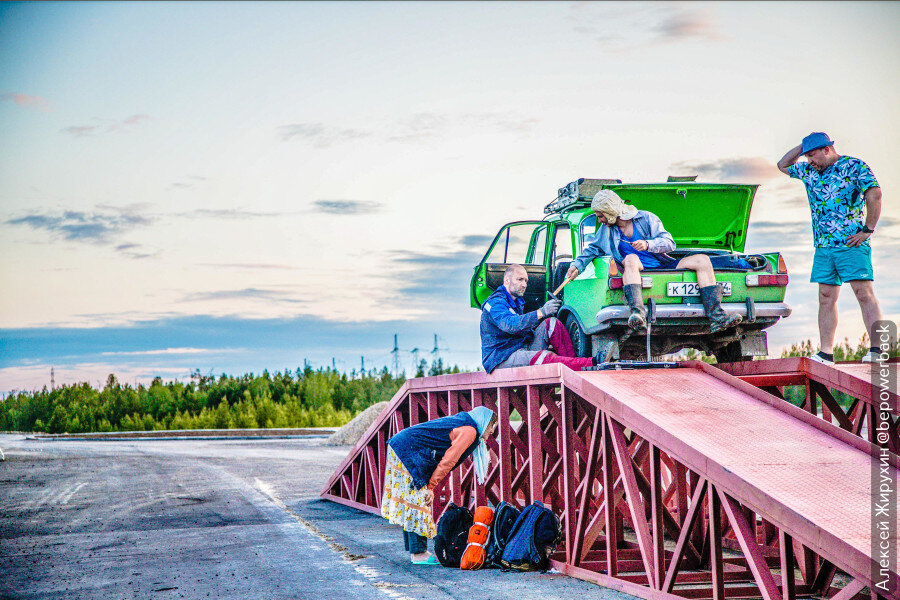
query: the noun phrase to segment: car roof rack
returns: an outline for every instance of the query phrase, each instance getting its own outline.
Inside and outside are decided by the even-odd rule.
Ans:
[[[622,183],[621,179],[591,179],[581,178],[559,189],[557,198],[544,207],[544,213],[548,214],[560,211],[578,204],[590,203],[596,193],[605,186]]]
[[[667,178],[667,183],[682,182],[695,182],[698,176],[697,175],[687,176],[675,176],[669,175]]]

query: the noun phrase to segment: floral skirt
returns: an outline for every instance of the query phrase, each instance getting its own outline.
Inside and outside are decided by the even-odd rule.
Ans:
[[[430,539],[435,537],[437,533],[431,507],[425,503],[425,488],[418,490],[413,489],[411,476],[392,448],[388,446],[387,461],[384,484],[384,491],[381,504],[381,514],[392,524],[401,525],[405,531],[412,532]]]

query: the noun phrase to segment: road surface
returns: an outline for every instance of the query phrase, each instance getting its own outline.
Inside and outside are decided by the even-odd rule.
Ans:
[[[634,597],[554,573],[504,573],[497,570],[470,571],[411,565],[398,528],[373,515],[318,499],[318,493],[350,448],[325,446],[322,439],[69,441],[27,439],[24,435],[2,434],[0,444],[7,460],[0,462],[0,598],[133,599],[320,599],[401,600],[490,599],[503,600],[593,598],[628,600]]]

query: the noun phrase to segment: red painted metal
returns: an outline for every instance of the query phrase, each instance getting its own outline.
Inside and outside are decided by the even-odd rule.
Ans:
[[[835,425],[756,387],[760,379],[745,381],[704,363],[684,363],[680,369],[578,373],[556,364],[498,371],[423,378],[408,381],[330,479],[321,496],[378,515],[387,438],[411,424],[484,405],[498,412],[499,434],[489,442],[492,462],[485,485],[476,484],[470,458],[436,490],[434,513],[438,517],[449,501],[469,506],[505,500],[521,507],[540,499],[559,515],[564,537],[551,562],[559,571],[646,598],[732,599],[750,597],[785,600],[812,595],[850,600],[871,584],[869,476],[874,446],[849,430],[839,416]],[[818,364],[807,370],[802,359],[739,374],[743,377],[777,377],[794,383],[801,376],[814,383],[862,394],[857,374],[822,374]],[[832,585],[840,572],[851,578],[842,590]],[[880,596],[900,600],[896,590]],[[811,387],[817,398],[823,397],[820,388]]]
[[[804,357],[787,358],[719,364],[715,366],[726,372],[778,396],[782,396],[783,386],[799,385],[805,387],[805,401],[802,408],[811,414],[854,434],[863,437],[873,443],[877,442],[880,391],[872,385],[873,370],[878,368],[877,363],[837,363],[833,366],[821,364]],[[900,400],[894,390],[886,396],[888,411],[892,414],[887,430],[889,436],[888,447],[894,455],[900,454]],[[852,405],[845,409],[834,398],[834,390],[852,397]],[[888,367],[898,369],[897,359],[892,359]]]

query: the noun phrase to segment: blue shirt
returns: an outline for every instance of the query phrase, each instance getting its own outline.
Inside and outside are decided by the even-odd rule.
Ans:
[[[646,268],[652,268],[660,266],[661,263],[657,256],[647,250],[641,251],[636,250],[629,242],[632,242],[645,239],[640,233],[637,228],[633,228],[633,236],[629,237],[622,233],[618,245],[619,252],[621,253],[623,260],[628,254],[636,254],[642,265]]]
[[[584,272],[586,265],[601,256],[610,256],[621,264],[623,258],[618,245],[621,235],[620,227],[610,227],[606,225],[598,225],[594,239],[587,245],[579,256],[571,263],[578,268],[580,274]],[[666,231],[658,217],[651,212],[639,210],[632,222],[635,233],[639,233],[648,243],[648,251],[657,254],[663,254],[674,250],[676,245],[671,235]]]
[[[864,224],[865,192],[874,187],[880,187],[873,173],[866,163],[859,159],[842,155],[835,163],[820,173],[807,162],[798,162],[790,167],[789,173],[792,178],[800,179],[806,187],[811,212],[814,246],[818,248],[847,246],[848,238],[862,231]],[[861,245],[869,246],[868,240]]]
[[[482,346],[482,361],[486,372],[490,373],[517,350],[521,349],[533,339],[535,327],[540,323],[536,311],[524,313],[525,300],[513,297],[502,284],[485,302],[482,308],[480,331]]]

